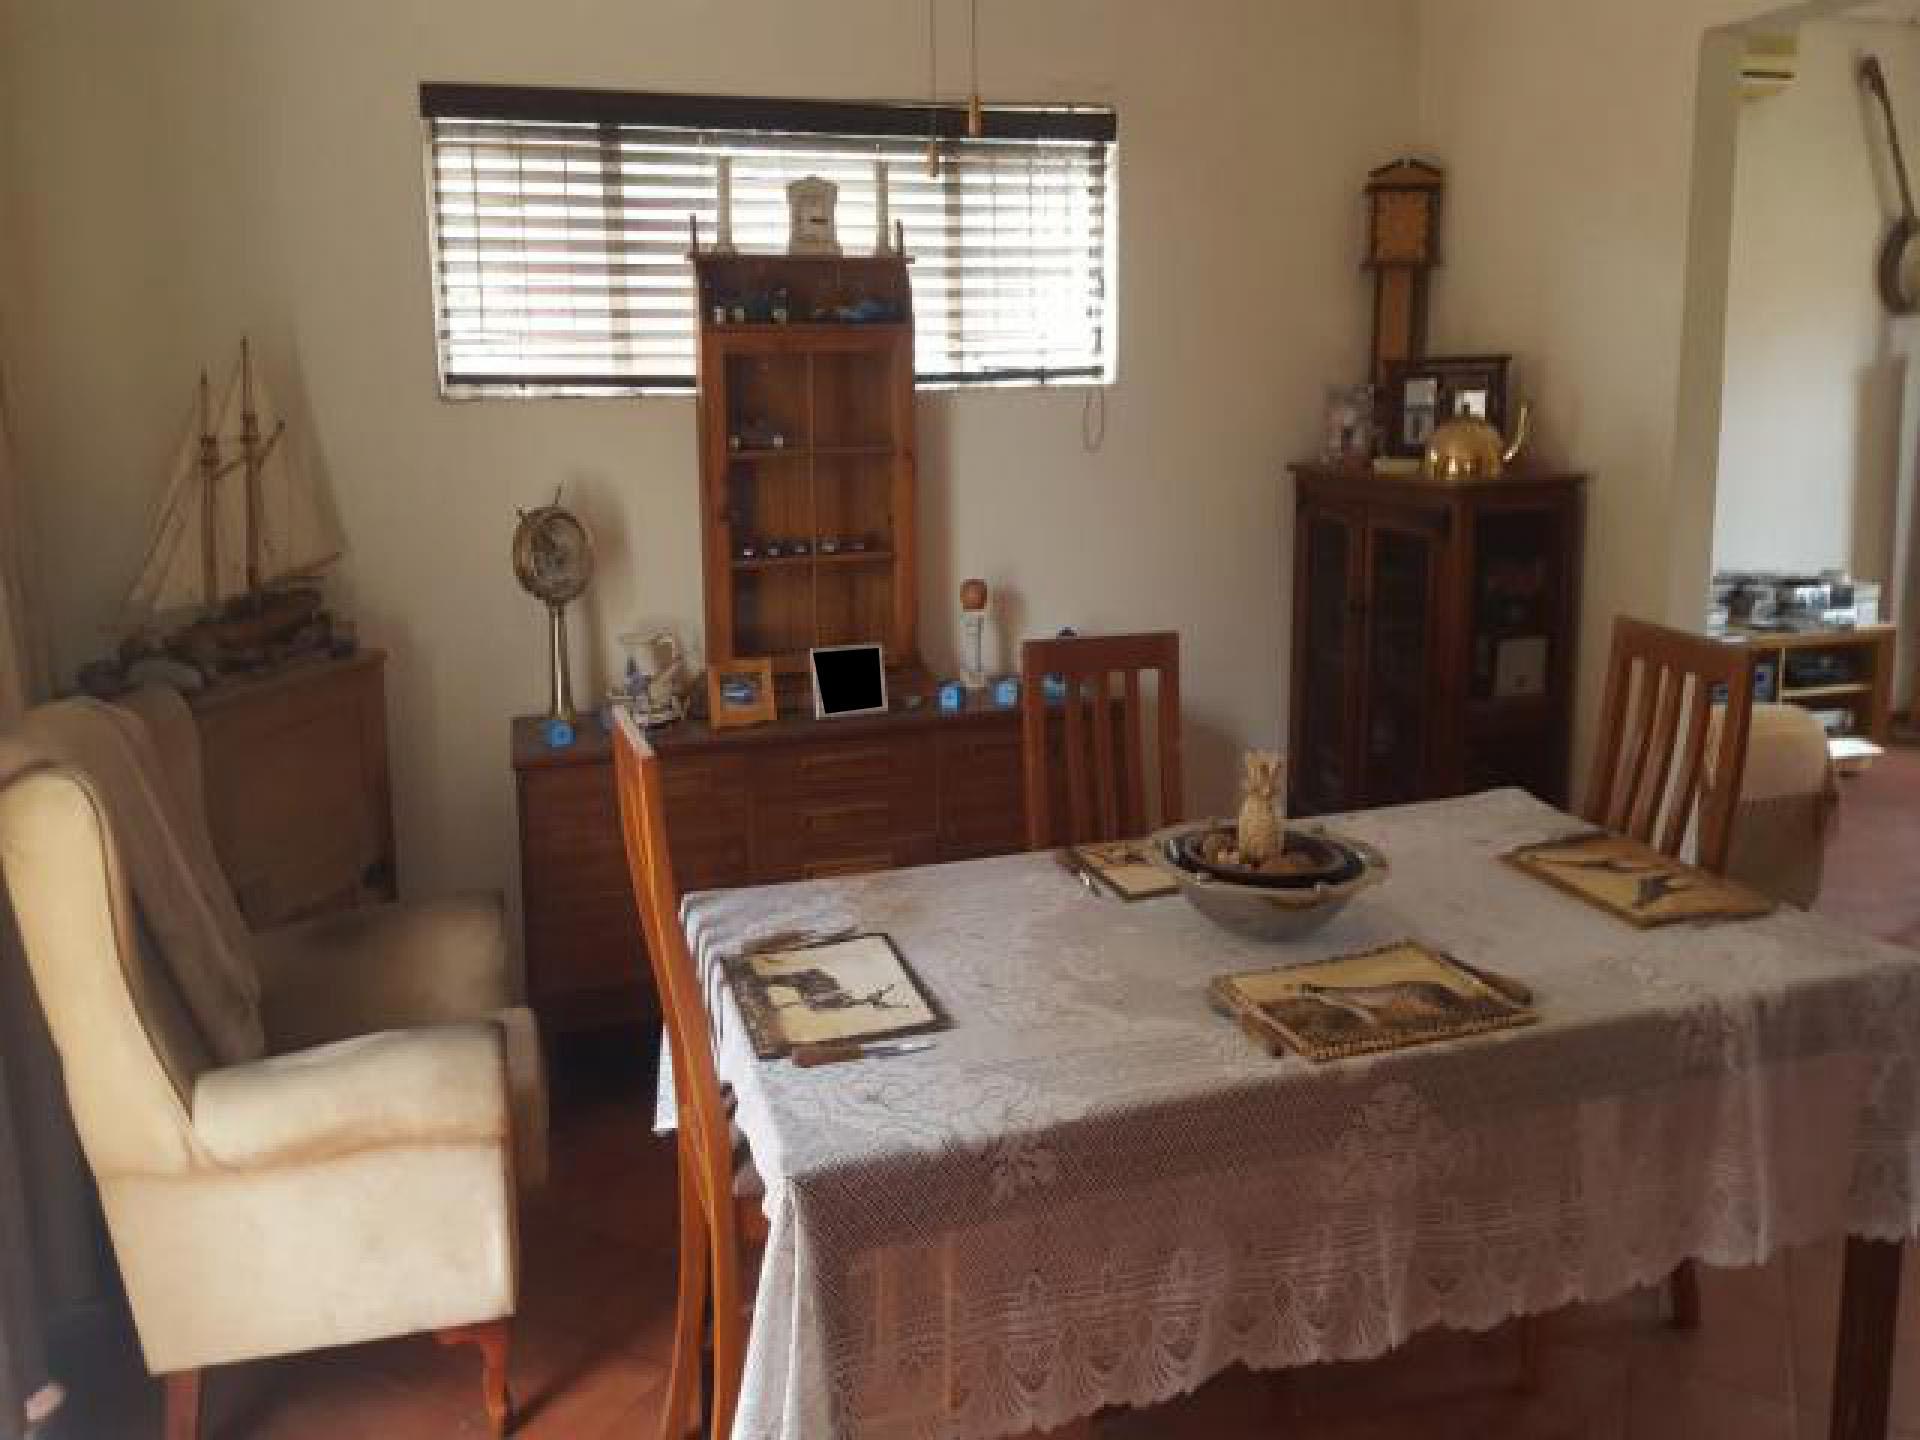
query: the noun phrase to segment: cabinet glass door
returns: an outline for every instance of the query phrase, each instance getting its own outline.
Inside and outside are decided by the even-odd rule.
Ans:
[[[1309,510],[1303,514],[1306,580],[1297,673],[1302,690],[1297,709],[1301,732],[1292,739],[1293,796],[1296,807],[1310,814],[1347,807],[1354,784],[1351,718],[1355,710],[1359,537],[1359,525],[1350,517],[1334,512]]]
[[[1374,806],[1405,803],[1425,796],[1433,700],[1428,678],[1432,660],[1432,624],[1436,562],[1433,538],[1424,532],[1381,525],[1368,526],[1366,684],[1367,699],[1362,738],[1364,804]]]

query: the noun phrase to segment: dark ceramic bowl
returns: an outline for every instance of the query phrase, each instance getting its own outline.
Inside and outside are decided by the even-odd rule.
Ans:
[[[1231,931],[1259,940],[1282,941],[1303,937],[1329,922],[1357,893],[1388,878],[1387,859],[1375,847],[1317,828],[1312,834],[1358,864],[1338,880],[1320,879],[1305,885],[1281,887],[1258,884],[1197,869],[1186,860],[1186,844],[1231,826],[1225,822],[1203,821],[1168,827],[1150,837],[1147,849],[1153,863],[1176,882],[1186,900],[1210,919]]]
[[[1176,862],[1195,872],[1235,883],[1275,889],[1307,888],[1319,884],[1339,884],[1359,874],[1365,863],[1358,853],[1329,839],[1319,832],[1290,828],[1284,832],[1283,852],[1296,867],[1286,872],[1271,872],[1235,863],[1223,863],[1207,859],[1208,844],[1218,836],[1232,837],[1232,828],[1222,826],[1181,834],[1174,842]]]

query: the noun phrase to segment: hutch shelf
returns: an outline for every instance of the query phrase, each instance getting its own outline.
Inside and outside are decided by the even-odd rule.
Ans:
[[[1831,735],[1862,735],[1884,745],[1891,740],[1896,627],[1888,623],[1842,628],[1822,627],[1791,632],[1736,625],[1715,633],[1722,641],[1745,645],[1755,653],[1755,700],[1797,705],[1815,712]]]
[[[698,383],[706,637],[710,663],[769,656],[791,697],[813,646],[878,640],[892,668],[917,668],[915,545],[914,341],[907,259],[897,256],[823,258],[702,253],[694,256],[700,304]],[[861,306],[886,318],[866,321],[814,320]],[[745,312],[788,318],[741,322]]]
[[[1389,805],[1507,785],[1520,785],[1552,803],[1566,802],[1583,512],[1583,475],[1512,472],[1497,480],[1442,483],[1419,477],[1387,477],[1366,469],[1306,463],[1291,467],[1296,480],[1294,641],[1291,686],[1291,806],[1299,815]]]

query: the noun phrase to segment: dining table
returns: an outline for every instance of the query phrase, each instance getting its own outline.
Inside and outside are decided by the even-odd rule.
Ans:
[[[1047,852],[685,896],[681,918],[706,981],[718,1068],[763,1181],[769,1229],[755,1294],[736,1440],[990,1440],[1181,1395],[1234,1364],[1264,1370],[1377,1357],[1431,1326],[1474,1330],[1659,1283],[1687,1261],[1752,1267],[1792,1245],[1848,1236],[1831,1435],[1876,1440],[1885,1433],[1902,1242],[1920,1225],[1920,954],[1783,905],[1762,918],[1639,928],[1504,863],[1513,849],[1592,828],[1516,789],[1325,818],[1324,824],[1383,852],[1390,874],[1314,933],[1279,943],[1223,930],[1176,895],[1133,901],[1093,893]],[[1408,938],[1530,988],[1535,1024],[1322,1063],[1266,1050],[1209,1002],[1210,981],[1233,972],[1357,953]],[[728,962],[775,934],[844,931],[885,933],[949,1021],[921,1051],[812,1067],[757,1057],[727,978]]]

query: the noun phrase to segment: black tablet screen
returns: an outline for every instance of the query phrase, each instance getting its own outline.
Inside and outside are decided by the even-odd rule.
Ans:
[[[856,648],[815,652],[813,657],[823,715],[833,715],[878,710],[884,703],[881,653],[878,646],[862,646]]]

